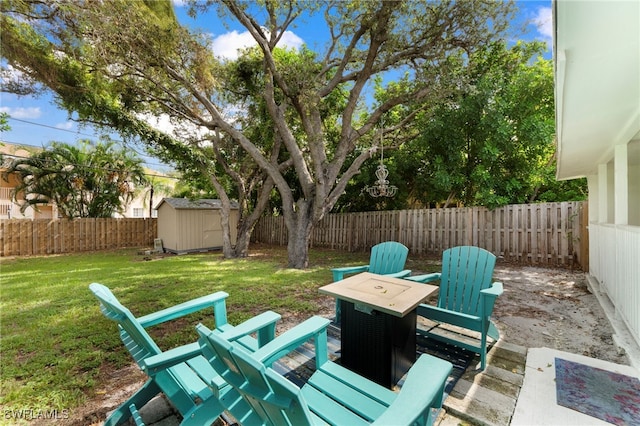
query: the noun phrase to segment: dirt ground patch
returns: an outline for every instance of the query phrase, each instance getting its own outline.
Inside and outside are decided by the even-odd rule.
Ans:
[[[595,296],[589,291],[585,274],[568,270],[528,267],[500,264],[495,268],[494,279],[504,284],[504,294],[498,298],[494,311],[494,319],[505,342],[531,348],[546,347],[605,360],[616,363],[630,365],[626,355],[618,353],[612,339],[613,330]],[[95,396],[83,407],[72,411],[70,419],[63,424],[74,426],[100,424],[107,412],[115,408],[144,383],[145,377],[134,364],[124,369],[104,373],[108,380],[99,389]],[[333,316],[334,300],[327,297],[319,297],[317,314],[328,317]],[[307,318],[283,313],[283,317],[278,327],[279,333]]]
[[[494,310],[494,319],[505,341],[530,348],[546,347],[617,363],[630,365],[626,355],[618,352],[612,338],[614,331],[596,297],[589,290],[585,273],[558,269],[506,266],[500,265],[495,268],[494,279],[503,283],[505,293],[497,300]]]

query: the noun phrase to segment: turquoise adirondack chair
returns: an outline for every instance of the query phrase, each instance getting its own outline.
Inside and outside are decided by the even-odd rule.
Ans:
[[[236,401],[242,405],[242,399],[211,367],[209,363],[202,357],[198,342],[182,346],[163,352],[144,329],[207,308],[212,308],[215,320],[216,332],[226,331],[235,334],[238,341],[246,350],[255,350],[274,338],[276,323],[281,316],[273,312],[266,312],[234,327],[227,323],[225,298],[229,296],[224,291],[205,296],[138,318],[122,305],[107,287],[101,284],[92,283],[90,289],[99,301],[102,313],[109,319],[117,323],[121,339],[141,369],[149,375],[148,381],[132,396],[110,415],[104,424],[108,426],[125,424],[130,418],[139,426],[144,425],[138,410],[162,391],[183,417],[182,424],[200,426],[213,423],[226,407],[219,400],[225,398]],[[145,359],[162,354],[168,366],[148,371],[144,363]],[[257,332],[257,340],[248,335]]]
[[[371,250],[370,260],[368,265],[336,268],[332,268],[333,282],[341,281],[346,274],[351,274],[367,272],[399,278],[407,277],[411,274],[411,270],[404,269],[408,253],[408,248],[399,242],[389,241],[374,245]],[[336,313],[335,322],[340,324],[340,301],[336,300]]]
[[[450,362],[427,355],[422,355],[409,371],[400,392],[394,392],[342,367],[328,360],[327,339],[327,327],[329,321],[320,317],[313,317],[289,330],[255,352],[251,353],[226,340],[226,333],[213,333],[203,325],[197,325],[203,354],[219,374],[243,396],[252,409],[245,418],[237,420],[243,425],[316,425],[320,424],[341,425],[429,425],[433,423],[436,409],[441,407],[445,382],[452,369]],[[315,348],[316,370],[301,389],[269,366],[274,362],[310,339],[314,340]]]
[[[450,324],[480,333],[480,341],[478,345],[453,338],[443,336],[418,327],[418,332],[441,341],[454,344],[480,354],[482,371],[486,368],[487,345],[487,336],[495,341],[499,341],[500,335],[498,329],[490,319],[496,298],[503,292],[503,285],[499,282],[492,282],[492,278],[496,260],[493,254],[481,248],[470,246],[459,246],[444,251],[442,258],[442,272],[431,274],[407,277],[408,280],[424,283],[440,280],[440,285],[437,306],[422,304],[417,307],[417,314],[421,316],[437,322]]]

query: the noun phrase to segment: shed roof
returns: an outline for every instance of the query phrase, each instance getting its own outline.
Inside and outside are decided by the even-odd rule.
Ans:
[[[218,199],[194,199],[196,200],[185,198],[163,198],[156,208],[158,208],[164,203],[166,203],[177,210],[199,210],[222,209],[222,202]],[[238,203],[232,200],[231,205],[231,209],[238,209]]]

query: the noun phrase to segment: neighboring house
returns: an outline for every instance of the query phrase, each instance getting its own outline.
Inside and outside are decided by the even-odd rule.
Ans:
[[[160,182],[152,188],[151,186],[142,188],[136,188],[136,196],[131,202],[127,204],[125,210],[120,214],[116,214],[116,217],[137,218],[158,218],[158,206],[162,199],[171,195],[175,185],[175,180],[168,177],[162,177],[159,172],[147,169],[146,172]]]
[[[557,178],[561,180],[587,176],[589,192],[589,280],[617,329],[615,339],[628,351],[636,351],[640,341],[640,0],[598,2],[558,0],[553,3],[555,35],[554,43],[557,152]]]
[[[18,178],[13,174],[4,179],[3,174],[12,160],[16,158],[28,157],[41,149],[30,146],[13,144],[5,142],[0,142],[0,152],[5,160],[0,165],[0,219],[47,219],[58,218],[58,210],[55,204],[39,205],[37,209],[29,207],[22,214],[20,204],[13,202],[13,192],[18,183]],[[156,208],[161,199],[171,194],[167,192],[173,189],[174,179],[161,177],[157,171],[147,170],[150,175],[158,176],[160,183],[152,194],[150,188],[140,188],[136,196],[126,207],[122,214],[115,214],[114,217],[135,218],[141,218],[158,217]]]
[[[23,212],[20,211],[21,207],[20,204],[14,202],[14,190],[18,184],[18,178],[13,174],[8,175],[5,180],[4,172],[12,160],[16,158],[27,157],[31,156],[33,152],[40,149],[28,146],[12,144],[5,142],[0,142],[0,153],[3,157],[3,161],[0,165],[0,219],[46,219],[57,218],[58,214],[56,206],[51,204],[41,205],[36,209],[30,206]]]

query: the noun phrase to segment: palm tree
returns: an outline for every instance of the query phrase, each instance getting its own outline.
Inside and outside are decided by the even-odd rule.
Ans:
[[[15,189],[13,195],[15,201],[21,204],[21,211],[25,211],[30,206],[54,203],[63,216],[70,219],[78,217],[111,217],[114,213],[122,210],[133,197],[133,187],[146,183],[141,159],[109,140],[95,143],[84,139],[78,146],[53,141],[46,149],[26,158],[18,158],[11,163],[5,173],[5,177],[12,173],[18,176],[20,183]]]

